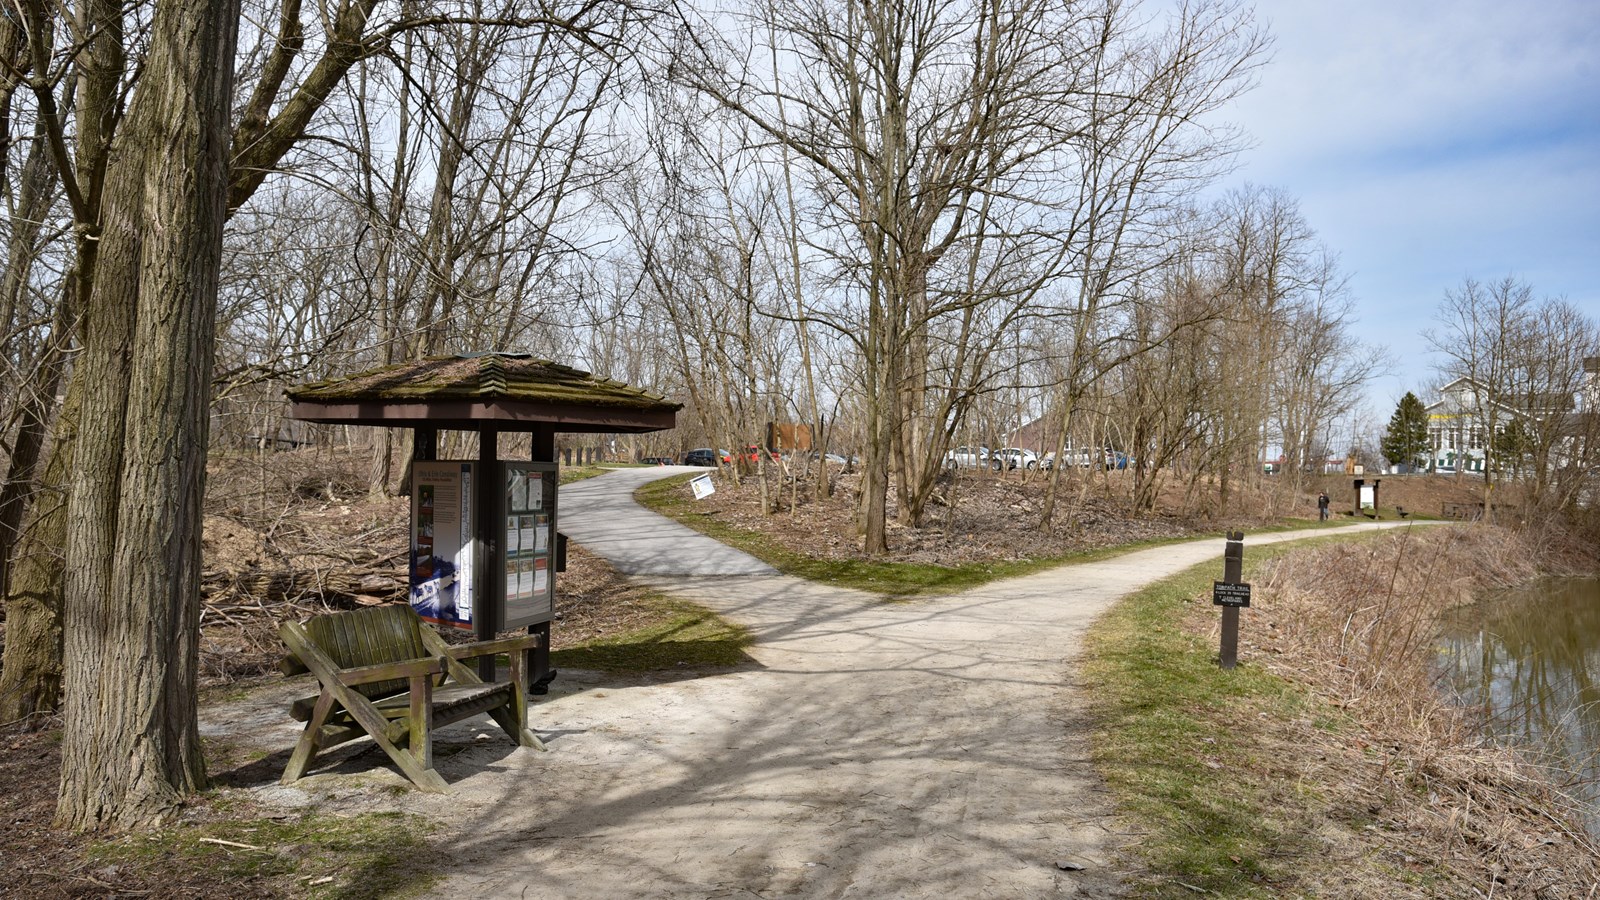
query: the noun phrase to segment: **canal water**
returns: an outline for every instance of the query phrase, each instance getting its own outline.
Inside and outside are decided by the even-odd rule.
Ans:
[[[1574,782],[1568,791],[1585,800],[1588,830],[1600,838],[1600,578],[1545,579],[1498,595],[1460,611],[1447,630],[1443,657],[1444,671],[1466,705],[1486,708],[1486,726],[1498,742],[1534,748]]]

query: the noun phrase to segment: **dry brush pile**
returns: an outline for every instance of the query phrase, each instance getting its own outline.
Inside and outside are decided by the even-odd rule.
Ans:
[[[1240,655],[1263,661],[1266,669],[1304,684],[1352,718],[1360,734],[1301,728],[1293,755],[1307,780],[1329,786],[1331,807],[1361,822],[1351,854],[1376,858],[1394,871],[1430,872],[1445,879],[1417,896],[1511,896],[1540,898],[1600,896],[1600,847],[1568,816],[1551,812],[1572,807],[1531,759],[1483,739],[1474,711],[1452,705],[1437,686],[1436,640],[1442,615],[1488,589],[1515,585],[1536,576],[1542,558],[1525,534],[1489,527],[1414,530],[1373,541],[1332,545],[1283,557],[1259,578],[1258,628],[1246,629]],[[1395,883],[1393,897],[1408,893]]]
[[[201,660],[203,676],[210,682],[229,681],[269,671],[283,653],[276,626],[282,619],[404,598],[407,588],[405,568],[408,551],[405,498],[369,494],[366,484],[354,475],[360,462],[337,450],[322,449],[222,457],[210,466],[205,519]]]

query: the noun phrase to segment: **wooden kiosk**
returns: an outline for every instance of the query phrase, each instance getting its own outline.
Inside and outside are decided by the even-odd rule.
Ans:
[[[481,641],[520,627],[541,636],[526,677],[541,685],[549,673],[549,638],[557,570],[564,554],[558,533],[556,433],[561,432],[640,433],[672,428],[680,406],[644,390],[526,354],[487,352],[425,359],[288,389],[292,418],[316,423],[413,428],[410,579],[412,607],[425,618],[442,626],[471,630]],[[476,431],[481,438],[475,460],[438,460],[438,434],[442,430]],[[529,460],[499,460],[496,440],[502,431],[530,433],[532,446]],[[493,657],[479,660],[480,675],[493,678]]]

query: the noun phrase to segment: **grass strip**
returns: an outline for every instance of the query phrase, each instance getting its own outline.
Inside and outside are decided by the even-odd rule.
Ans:
[[[1149,867],[1141,885],[1142,896],[1193,897],[1195,888],[1214,896],[1276,897],[1320,856],[1312,837],[1329,812],[1315,785],[1295,779],[1291,763],[1273,756],[1269,736],[1294,719],[1310,720],[1312,727],[1339,733],[1355,727],[1343,714],[1311,696],[1304,688],[1243,661],[1230,672],[1217,666],[1218,648],[1181,625],[1199,603],[1210,609],[1210,586],[1221,574],[1220,562],[1212,560],[1125,597],[1092,627],[1087,637],[1082,671],[1095,721],[1093,755],[1138,839],[1136,851]],[[1244,569],[1246,579],[1266,561],[1311,544],[1357,536],[1329,536],[1250,548]],[[1250,629],[1250,610],[1242,611],[1241,629]]]
[[[735,526],[697,508],[691,496],[681,489],[694,473],[649,482],[636,490],[633,497],[642,505],[699,532],[752,555],[785,574],[822,583],[900,598],[956,593],[1000,579],[1022,576],[1067,563],[1091,562],[1139,550],[1223,535],[1195,534],[1149,539],[1108,547],[1076,551],[1034,559],[968,563],[959,566],[855,559],[816,559],[786,548],[765,533]],[[1316,527],[1318,523],[1311,522],[1250,529],[1255,533]],[[1327,524],[1350,525],[1347,521]]]
[[[597,638],[575,646],[551,651],[552,666],[613,672],[639,674],[688,667],[734,667],[750,661],[745,649],[753,642],[748,630],[697,605],[656,592],[649,592],[635,601],[647,606],[646,624],[625,633]]]
[[[95,865],[125,864],[202,872],[219,883],[265,880],[282,886],[286,895],[330,900],[371,900],[422,895],[436,878],[427,872],[438,857],[425,840],[435,827],[424,817],[393,812],[381,812],[347,816],[309,812],[289,818],[253,819],[177,824],[154,832],[133,834],[100,842],[88,848],[85,856]]]
[[[595,477],[615,469],[628,468],[642,468],[647,467],[642,464],[632,463],[603,463],[605,464],[560,466],[559,471],[559,479],[558,483],[562,485]]]

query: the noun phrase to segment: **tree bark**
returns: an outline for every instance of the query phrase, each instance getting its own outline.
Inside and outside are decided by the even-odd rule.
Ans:
[[[12,444],[6,479],[0,490],[0,597],[4,597],[9,590],[12,554],[21,541],[21,526],[36,488],[35,479],[57,403],[57,395],[66,366],[69,336],[73,330],[70,298],[62,298],[53,317],[51,328],[52,340],[39,356],[36,371],[28,392],[20,401],[19,422]]]
[[[19,536],[7,589],[8,642],[0,674],[0,711],[13,713],[4,719],[55,711],[60,701],[63,668],[62,651],[63,556],[68,525],[66,495],[76,440],[83,372],[74,368],[66,402],[56,417],[49,464],[30,511],[26,502],[9,514],[32,522]],[[100,244],[99,219],[106,155],[118,121],[119,87],[125,68],[122,11],[118,0],[86,0],[79,15],[89,26],[85,45],[77,52],[72,104],[78,123],[75,151],[69,159],[64,141],[48,140],[55,169],[51,180],[69,185],[74,217],[74,260],[52,330],[57,340],[50,353],[65,352],[74,321],[92,285]],[[41,71],[53,52],[53,35],[46,24],[53,20],[40,3],[25,3],[23,9],[32,22],[29,53]],[[46,355],[44,375],[58,379],[64,360]],[[27,640],[27,647],[12,647]]]
[[[152,19],[149,57],[108,167],[100,255],[87,307],[82,422],[95,425],[80,432],[72,473],[65,594],[65,725],[57,822],[71,828],[144,826],[164,819],[205,780],[196,722],[196,693],[201,523],[218,277],[228,184],[228,129],[239,6],[237,0],[161,0]]]
[[[0,664],[0,724],[54,713],[62,699],[62,549],[66,543],[67,510],[62,488],[70,471],[77,419],[75,390],[70,392],[57,418],[55,446],[31,508],[32,519],[23,531],[9,575],[9,589],[6,596],[6,640]]]

